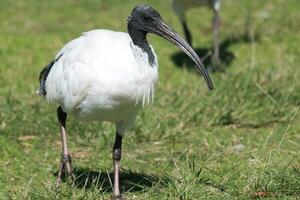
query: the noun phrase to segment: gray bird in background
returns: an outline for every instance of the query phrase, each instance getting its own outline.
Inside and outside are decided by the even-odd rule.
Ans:
[[[214,14],[212,22],[213,32],[213,37],[214,43],[213,60],[218,61],[219,59],[219,35],[220,19],[219,15],[220,5],[220,0],[172,0],[172,5],[173,9],[179,18],[183,27],[184,32],[186,39],[191,46],[192,46],[192,36],[190,31],[187,25],[186,18],[186,14],[184,13],[190,9],[203,6],[207,6],[211,8]]]

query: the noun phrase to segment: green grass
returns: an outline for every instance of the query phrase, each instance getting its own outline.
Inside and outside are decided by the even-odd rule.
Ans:
[[[125,136],[122,161],[122,188],[127,199],[251,199],[259,198],[270,199],[300,199],[300,64],[300,6],[298,0],[241,1],[227,0],[222,2],[222,18],[221,39],[228,42],[222,55],[230,60],[221,70],[211,74],[215,84],[215,90],[210,92],[196,73],[187,69],[190,64],[176,65],[172,59],[179,51],[167,42],[155,36],[149,36],[159,58],[160,68],[160,82],[158,86],[154,105],[149,105],[139,113],[134,128]],[[48,104],[34,94],[38,86],[38,74],[64,44],[84,31],[97,28],[105,28],[126,31],[126,19],[130,10],[140,1],[134,0],[119,1],[115,0],[55,0],[49,1],[27,0],[0,0],[0,187],[0,199],[109,199],[111,194],[111,187],[107,174],[112,172],[111,150],[114,139],[114,124],[82,123],[69,118],[68,122],[69,142],[77,177],[76,184],[64,182],[58,191],[55,187],[55,174],[58,169],[60,154],[60,139],[56,116],[56,106]],[[201,52],[211,48],[212,40],[210,26],[212,13],[207,9],[203,8],[190,11],[187,16],[195,39],[195,48]],[[150,0],[146,2],[160,11],[164,19],[182,34],[180,24],[171,9],[168,1]],[[242,39],[246,28],[252,36],[248,42]]]

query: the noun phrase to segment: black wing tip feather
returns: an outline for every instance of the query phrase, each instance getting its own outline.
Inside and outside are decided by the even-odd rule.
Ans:
[[[40,73],[39,76],[40,87],[39,90],[41,94],[45,96],[47,94],[46,87],[46,81],[49,73],[53,65],[61,58],[63,54],[62,54],[56,58],[56,59],[52,61],[47,65],[43,69]]]

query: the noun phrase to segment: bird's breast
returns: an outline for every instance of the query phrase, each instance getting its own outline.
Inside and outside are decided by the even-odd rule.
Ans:
[[[96,30],[85,34],[81,37],[70,42],[60,51],[63,55],[53,66],[48,76],[46,83],[47,92],[46,99],[51,102],[56,102],[63,106],[64,110],[68,113],[72,113],[77,117],[88,120],[109,121],[119,121],[123,120],[137,112],[141,106],[152,101],[154,94],[154,87],[158,80],[158,68],[156,58],[154,63],[150,64],[146,53],[136,46],[132,44],[132,41],[128,34],[103,30]]]
[[[158,80],[158,72],[156,67],[135,66],[137,67],[127,71],[123,71],[114,76],[104,78],[104,74],[101,82],[99,79],[91,79],[93,83],[91,83],[86,96],[74,110],[76,115],[84,119],[107,121],[121,121],[136,113],[141,107],[148,103],[153,102],[155,86]]]

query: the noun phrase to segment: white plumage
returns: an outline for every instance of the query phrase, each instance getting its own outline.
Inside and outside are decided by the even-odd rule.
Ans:
[[[137,112],[142,105],[151,101],[153,97],[154,87],[158,79],[158,67],[156,58],[154,64],[150,66],[148,59],[148,55],[139,47],[133,44],[131,38],[128,33],[105,30],[94,30],[85,33],[80,37],[67,43],[56,55],[56,59],[61,56],[53,65],[46,82],[47,93],[45,97],[50,102],[55,102],[62,105],[64,111],[73,115],[83,120],[94,120],[101,121],[122,122],[134,118]]]

